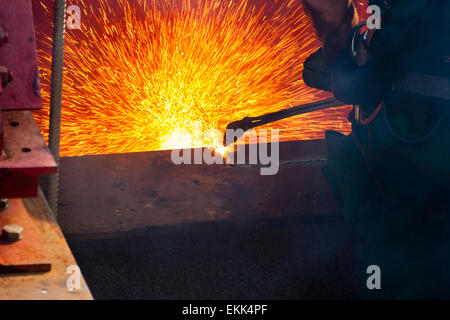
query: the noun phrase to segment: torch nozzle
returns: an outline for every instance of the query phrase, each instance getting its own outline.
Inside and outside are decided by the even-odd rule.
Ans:
[[[224,146],[227,146],[236,142],[239,138],[243,136],[245,132],[253,128],[252,123],[252,118],[248,117],[243,118],[243,119],[229,123],[226,128],[226,130],[224,134],[223,143]]]

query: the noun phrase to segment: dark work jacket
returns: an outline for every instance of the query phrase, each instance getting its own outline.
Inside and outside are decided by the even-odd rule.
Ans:
[[[362,252],[361,281],[361,293],[364,298],[450,298],[450,274],[447,269],[450,262],[450,124],[449,116],[444,116],[440,126],[428,140],[415,144],[406,144],[394,138],[386,126],[386,116],[390,119],[395,130],[406,137],[422,136],[442,115],[426,114],[433,106],[427,103],[422,104],[422,113],[408,109],[416,98],[410,94],[401,104],[397,101],[387,101],[385,109],[387,113],[380,113],[367,127],[353,123],[353,133],[349,136],[327,132],[328,163],[322,170],[342,209],[346,222],[357,228],[365,240]],[[336,65],[330,67],[328,75],[331,81],[327,82],[326,72],[319,51],[310,62],[319,59],[322,63],[305,66],[305,82],[332,91],[338,99],[350,104],[361,104],[369,113],[388,96],[394,82],[406,73],[411,71],[430,74],[442,77],[449,77],[450,13],[449,0],[396,0],[390,12],[384,19],[381,30],[377,32],[372,40],[372,53],[366,66],[358,69],[345,52]],[[373,264],[380,266],[382,274],[382,290],[369,291],[364,284],[366,267]],[[318,78],[312,74],[319,69]]]

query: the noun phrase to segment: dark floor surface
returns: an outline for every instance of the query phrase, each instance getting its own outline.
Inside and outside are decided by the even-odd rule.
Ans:
[[[348,299],[357,297],[357,289],[360,284],[360,268],[357,247],[358,239],[350,228],[341,223],[309,224],[262,224],[258,222],[243,225],[218,223],[169,228],[165,228],[163,232],[148,231],[145,236],[117,236],[107,239],[80,239],[76,236],[66,235],[70,245],[95,299],[321,299]]]

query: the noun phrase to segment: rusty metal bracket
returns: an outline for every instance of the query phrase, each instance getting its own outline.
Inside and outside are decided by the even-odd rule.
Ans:
[[[34,197],[37,195],[38,180],[39,175],[52,174],[56,172],[57,168],[56,162],[50,152],[30,111],[6,111],[2,113],[4,140],[4,145],[0,163],[0,198],[11,198]]]

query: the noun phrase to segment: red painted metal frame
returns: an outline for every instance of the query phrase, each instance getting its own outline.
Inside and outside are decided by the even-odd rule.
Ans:
[[[0,114],[0,198],[13,198],[36,197],[38,192],[39,175],[56,173],[57,165],[47,146],[31,113],[27,110],[41,108],[41,101],[31,0],[17,0],[11,1],[1,0],[0,5]],[[23,239],[15,243],[9,243],[0,239],[0,272],[41,271],[49,271],[51,266],[35,233],[33,223],[20,199],[12,199],[9,204],[9,208],[0,212],[0,228],[6,224],[13,223],[21,225],[24,229]]]
[[[38,77],[38,69],[35,38],[31,0],[20,0],[8,1],[2,0],[0,3],[0,26],[8,35],[8,42],[3,45],[0,49],[0,66],[6,66],[12,73],[14,78],[13,82],[3,89],[0,98],[0,106],[2,110],[28,110],[41,108],[41,101]]]
[[[56,164],[47,147],[38,127],[29,111],[11,111],[16,110],[35,109],[41,107],[41,100],[38,77],[36,49],[31,0],[16,0],[14,1],[0,1],[0,65],[7,80],[10,72],[14,75],[12,82],[4,81],[0,85],[0,107],[1,111],[0,128],[0,147],[1,151],[0,164],[0,197],[5,198],[33,197],[37,195],[38,175],[56,173]]]

